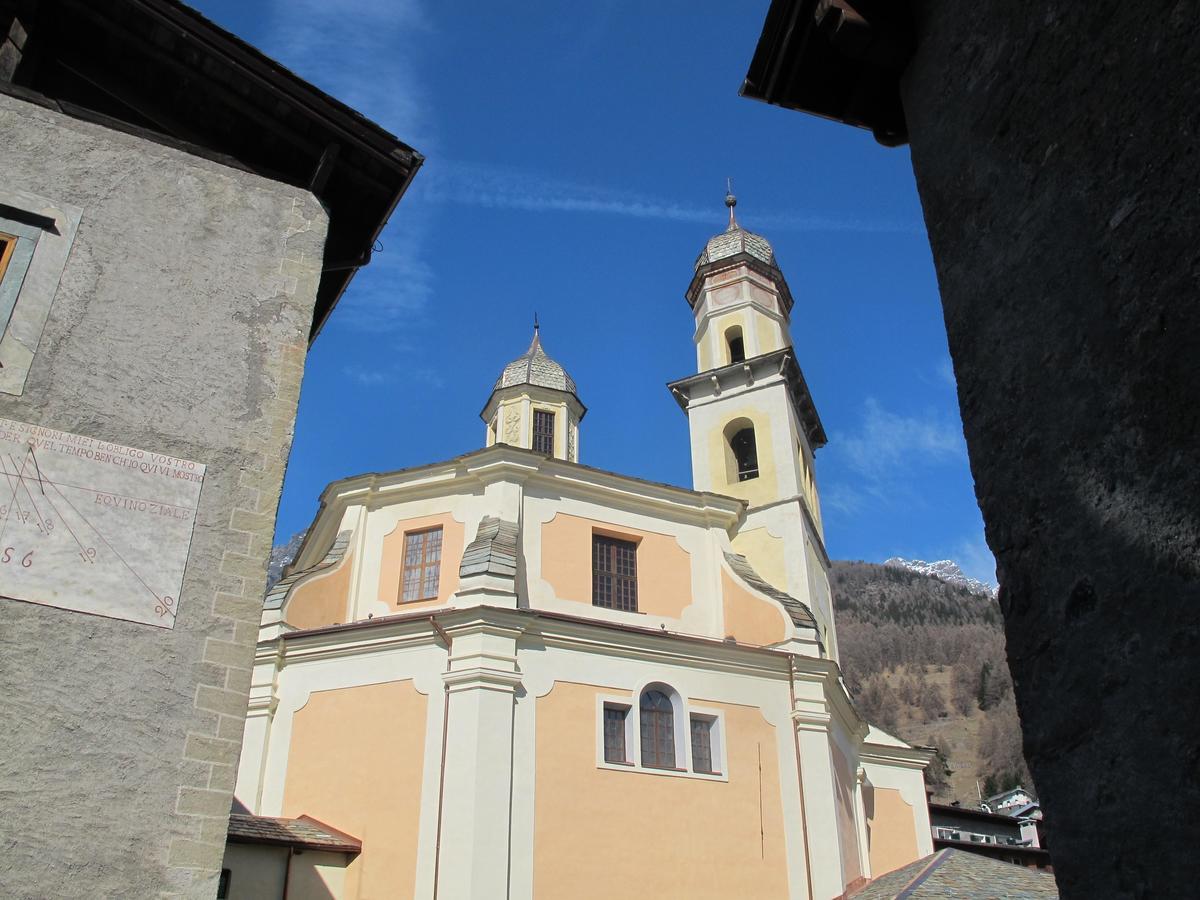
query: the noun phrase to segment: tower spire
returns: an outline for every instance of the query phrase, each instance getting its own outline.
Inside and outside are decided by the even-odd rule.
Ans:
[[[732,182],[732,178],[727,178],[727,193],[725,197],[725,204],[729,210],[729,221],[728,230],[735,230],[738,226],[735,216],[734,209],[737,203],[736,197],[733,193]]]

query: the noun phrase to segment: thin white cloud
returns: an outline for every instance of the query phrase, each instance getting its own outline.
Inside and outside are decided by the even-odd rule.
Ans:
[[[421,46],[428,41],[431,24],[420,1],[410,0],[274,0],[263,48],[298,74],[361,113],[423,153],[429,153],[435,137],[425,90],[415,68]],[[432,299],[435,278],[426,255],[429,214],[409,194],[384,232],[370,265],[357,273],[331,322],[335,327],[390,331],[411,324],[422,315]]]
[[[938,364],[936,368],[936,374],[942,383],[952,388],[957,388],[957,384],[953,366],[949,358],[943,358]]]
[[[475,163],[435,161],[428,164],[419,188],[423,197],[432,203],[539,212],[565,212],[606,215],[712,225],[721,220],[721,212],[711,207],[690,206],[665,199],[569,179],[557,178],[514,168]],[[755,212],[752,227],[761,230],[893,232],[898,233],[920,233],[921,224],[912,221],[830,216],[789,212]]]
[[[873,398],[868,398],[864,405],[863,417],[859,429],[853,434],[838,436],[833,443],[850,467],[871,481],[888,480],[917,464],[937,463],[965,458],[965,444],[960,425],[934,413],[918,416],[905,416],[886,410]]]
[[[390,382],[393,377],[393,373],[375,369],[371,369],[358,365],[350,365],[343,368],[343,374],[352,380],[365,387],[374,387]]]
[[[414,52],[431,27],[419,0],[273,0],[264,49],[300,75],[411,144],[425,137],[428,130],[427,106],[413,66]]]
[[[951,555],[966,575],[993,586],[997,585],[996,561],[982,534],[977,534],[958,542]]]

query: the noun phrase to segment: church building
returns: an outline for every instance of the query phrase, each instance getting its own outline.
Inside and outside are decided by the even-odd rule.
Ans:
[[[873,727],[860,716],[842,683],[814,461],[826,437],[789,336],[792,295],[767,240],[740,227],[729,196],[729,227],[706,243],[685,294],[695,319],[696,372],[668,385],[689,423],[693,487],[686,489],[592,468],[580,462],[585,407],[575,381],[546,351],[536,329],[528,349],[502,369],[483,407],[485,448],[448,460],[397,471],[348,477],[330,484],[290,571],[266,597],[236,793],[248,835],[256,822],[320,837],[276,855],[279,872],[265,872],[247,842],[228,845],[225,895],[234,899],[265,879],[314,886],[311,897],[367,898],[836,898],[852,886],[933,853],[922,771],[934,755]]]

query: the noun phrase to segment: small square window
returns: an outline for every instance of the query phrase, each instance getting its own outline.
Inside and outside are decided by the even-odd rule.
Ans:
[[[713,764],[712,741],[713,719],[701,716],[693,715],[690,721],[692,760],[694,771],[705,774],[718,774]]]
[[[406,534],[402,576],[402,602],[408,602],[433,599],[438,597],[443,531],[440,527]]]
[[[603,720],[604,728],[604,762],[628,764],[628,759],[626,741],[626,733],[629,708],[605,703]]]

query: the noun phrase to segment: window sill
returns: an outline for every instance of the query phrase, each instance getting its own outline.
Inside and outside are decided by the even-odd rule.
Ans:
[[[728,782],[728,775],[724,773],[709,773],[677,768],[666,768],[646,766],[640,766],[632,762],[610,762],[601,759],[597,764],[597,768],[618,771],[665,777],[682,778],[714,782]]]

